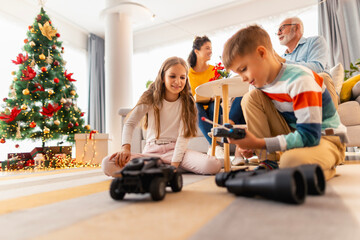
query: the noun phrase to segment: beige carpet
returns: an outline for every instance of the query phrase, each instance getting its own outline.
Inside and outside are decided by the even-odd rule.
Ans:
[[[236,197],[215,185],[213,176],[184,175],[185,186],[181,192],[177,193],[168,192],[164,200],[160,202],[153,202],[148,194],[142,195],[132,194],[126,195],[125,200],[117,202],[111,199],[108,192],[110,180],[98,169],[84,169],[52,171],[48,172],[14,174],[0,177],[0,239],[130,239],[327,239],[360,239],[360,164],[338,166],[338,176],[328,182],[325,196],[316,197],[309,196],[303,205],[295,206],[263,199]]]

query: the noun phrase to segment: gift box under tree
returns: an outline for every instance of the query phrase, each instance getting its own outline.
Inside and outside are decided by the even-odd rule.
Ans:
[[[56,167],[56,161],[59,160],[54,158],[54,157],[59,154],[64,154],[65,157],[70,157],[71,159],[72,153],[72,147],[70,146],[53,146],[51,147],[47,147],[41,148],[43,147],[37,147],[32,150],[30,154],[31,154],[32,158],[36,158],[35,157],[38,153],[42,153],[45,157],[44,166],[47,167]]]
[[[76,161],[79,162],[91,164],[101,164],[103,158],[107,156],[109,151],[109,134],[99,133],[93,132],[89,134],[75,134],[76,150]]]

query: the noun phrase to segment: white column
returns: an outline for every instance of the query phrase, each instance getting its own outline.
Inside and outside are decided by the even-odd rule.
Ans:
[[[107,13],[105,17],[105,22],[106,26],[105,31],[105,69],[106,119],[106,130],[112,140],[109,148],[110,154],[120,150],[121,144],[121,130],[120,121],[121,117],[117,114],[120,107],[131,107],[132,96],[132,89],[131,85],[132,81],[132,68],[133,46],[132,24],[130,17],[125,13]]]

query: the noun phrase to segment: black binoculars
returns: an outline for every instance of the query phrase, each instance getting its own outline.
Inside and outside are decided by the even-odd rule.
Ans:
[[[307,194],[314,195],[323,195],[325,191],[326,183],[323,172],[320,166],[316,164],[311,164],[290,168],[277,169],[270,171],[262,169],[251,171],[244,169],[217,174],[215,180],[218,187],[226,187],[229,192],[239,196],[245,196],[250,197],[259,196],[277,201],[285,202],[286,203],[299,204],[303,203]]]

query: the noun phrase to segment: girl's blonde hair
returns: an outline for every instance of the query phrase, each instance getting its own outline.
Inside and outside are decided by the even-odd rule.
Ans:
[[[157,140],[160,135],[160,111],[162,107],[162,103],[165,96],[165,72],[170,68],[175,65],[180,64],[185,68],[186,72],[186,83],[184,88],[179,94],[181,99],[182,105],[181,119],[183,123],[184,129],[183,135],[187,138],[196,136],[197,128],[196,129],[197,119],[197,113],[194,99],[191,94],[189,82],[188,77],[188,66],[186,62],[181,58],[177,57],[170,57],[163,63],[159,71],[155,80],[149,87],[142,95],[138,101],[135,107],[139,105],[144,104],[150,105],[153,107],[155,116],[155,123],[157,134]],[[148,124],[148,114],[145,114],[143,121],[143,128],[147,130]]]

